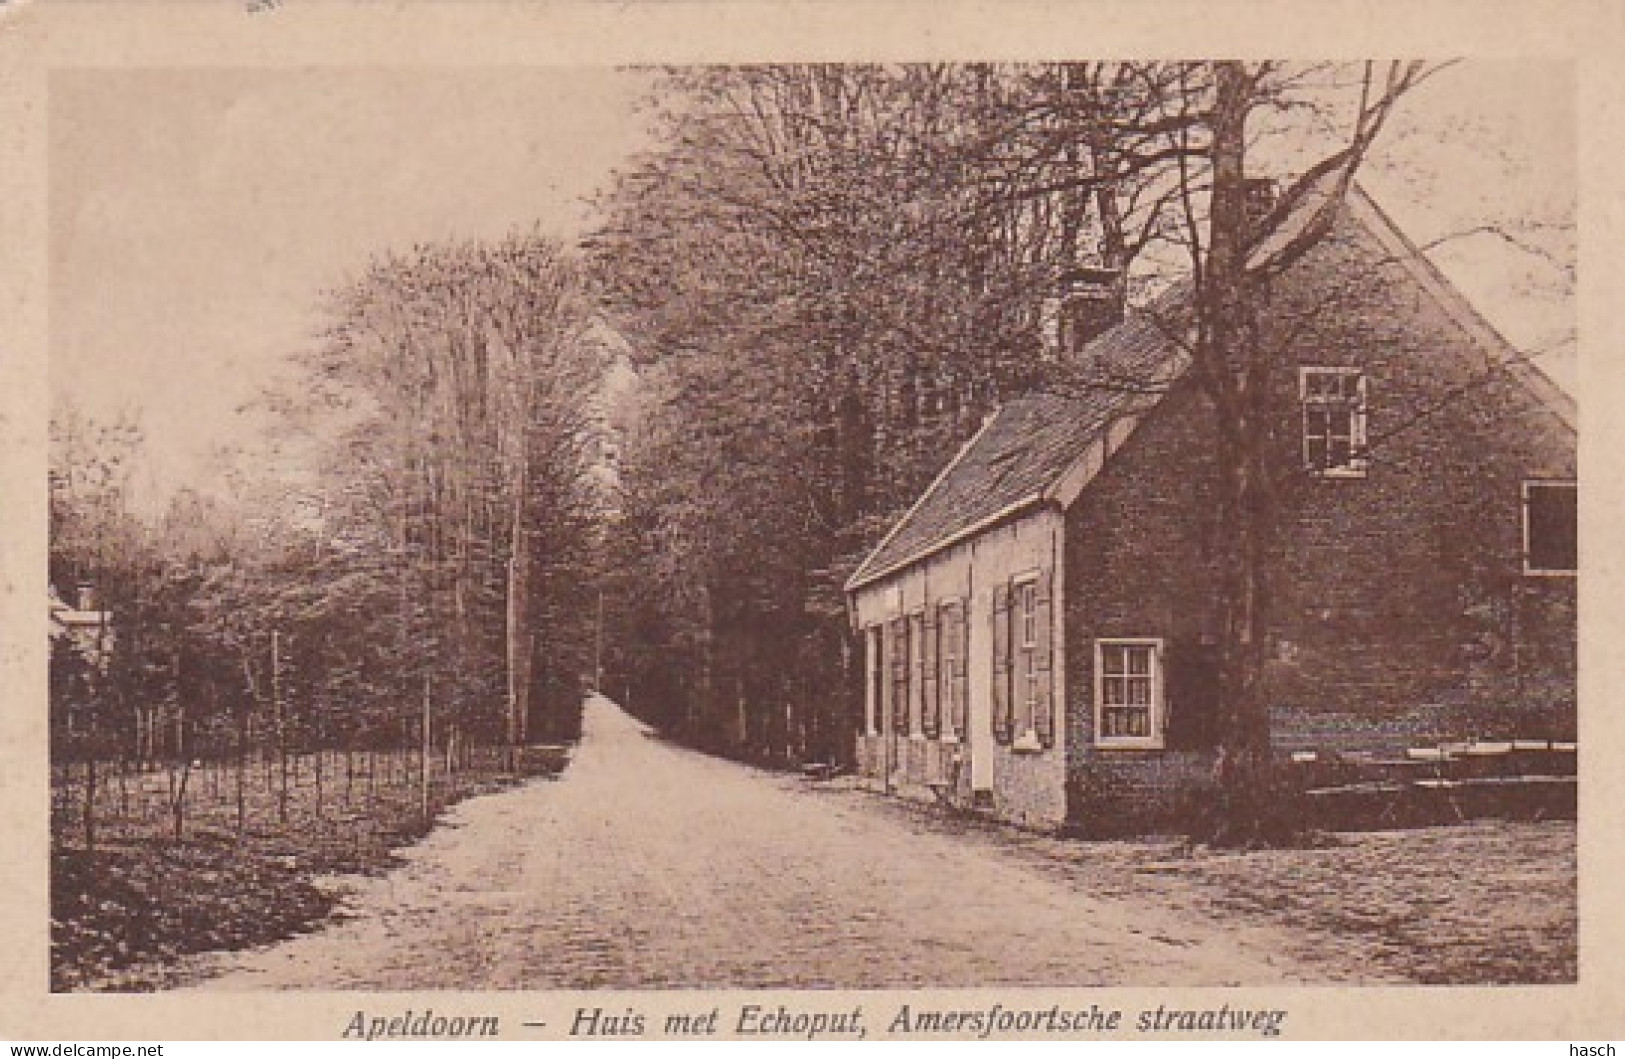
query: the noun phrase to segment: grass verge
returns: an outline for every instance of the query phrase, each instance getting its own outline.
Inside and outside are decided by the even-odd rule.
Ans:
[[[85,847],[79,825],[83,790],[58,789],[51,863],[51,991],[149,991],[175,985],[179,958],[198,953],[247,949],[318,927],[337,909],[343,893],[334,876],[380,873],[397,863],[397,851],[426,834],[446,808],[467,798],[556,772],[551,763],[534,762],[515,772],[501,768],[496,754],[455,772],[431,772],[428,815],[424,815],[421,784],[413,781],[409,755],[380,753],[344,762],[341,755],[328,755],[323,784],[309,756],[293,764],[284,816],[278,775],[252,764],[243,779],[245,825],[239,834],[236,766],[224,765],[192,777],[182,837],[176,842],[167,803],[168,778],[158,772],[119,777],[101,783],[94,850]]]

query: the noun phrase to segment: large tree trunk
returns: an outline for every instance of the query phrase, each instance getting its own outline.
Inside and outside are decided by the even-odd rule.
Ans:
[[[85,790],[82,808],[83,831],[87,853],[94,855],[96,847],[95,799],[97,788],[97,765],[95,739],[88,739],[90,750],[86,757]]]
[[[530,557],[525,525],[528,459],[522,458],[513,488],[511,547],[508,576],[507,625],[508,693],[507,739],[511,747],[523,746],[527,738],[531,685]]]
[[[1245,186],[1245,125],[1252,94],[1247,73],[1239,62],[1218,65],[1215,104],[1211,117],[1213,163],[1209,247],[1202,298],[1207,327],[1198,351],[1200,375],[1216,405],[1218,422],[1217,471],[1219,526],[1217,555],[1220,635],[1219,744],[1215,771],[1219,794],[1210,818],[1199,823],[1199,837],[1225,846],[1282,842],[1298,825],[1276,787],[1268,703],[1261,683],[1267,651],[1266,558],[1276,523],[1269,471],[1272,364],[1257,334],[1256,307],[1247,279],[1247,220]]]

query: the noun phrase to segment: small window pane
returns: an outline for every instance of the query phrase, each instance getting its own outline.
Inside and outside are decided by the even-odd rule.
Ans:
[[[1130,708],[1117,708],[1102,711],[1102,734],[1109,737],[1145,738],[1151,734],[1149,710]]]
[[[1145,674],[1150,672],[1150,649],[1146,647],[1128,649],[1129,672],[1135,674]]]
[[[1125,649],[1117,646],[1107,646],[1102,648],[1102,657],[1103,671],[1107,674],[1120,674],[1124,672],[1124,657]]]

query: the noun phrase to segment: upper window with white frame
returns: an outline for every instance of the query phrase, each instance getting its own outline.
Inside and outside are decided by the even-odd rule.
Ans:
[[[1531,480],[1523,482],[1524,571],[1531,575],[1574,575],[1577,571],[1577,482],[1555,480]]]
[[[1162,642],[1156,639],[1110,639],[1096,641],[1095,677],[1096,689],[1096,745],[1155,748],[1162,747],[1164,700],[1161,653]]]
[[[1301,367],[1300,372],[1300,394],[1302,405],[1303,458],[1305,466],[1311,473],[1326,477],[1363,477],[1367,468],[1367,388],[1365,376],[1359,368],[1331,367]]]

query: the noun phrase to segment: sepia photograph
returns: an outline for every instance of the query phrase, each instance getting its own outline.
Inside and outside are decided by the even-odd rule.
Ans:
[[[325,998],[314,1033],[340,1039],[1234,1037],[1291,1035],[1287,987],[1570,987],[1581,983],[1581,577],[1596,556],[1579,489],[1581,123],[1578,63],[1561,57],[1297,58],[988,57],[968,47],[947,57],[593,61],[402,66],[350,62],[69,64],[50,69],[43,113],[45,312],[38,555],[40,694],[40,882],[49,906],[40,994]],[[562,995],[521,1017],[481,994]],[[275,2],[237,12],[274,23]]]
[[[53,976],[56,988],[162,988],[198,973],[209,987],[628,987],[1337,981],[1560,982],[1574,978],[1576,419],[1571,391],[1575,154],[1567,70],[1486,63],[1089,62],[1084,64],[778,65],[401,78],[366,74],[68,73],[54,95],[53,304],[50,548]],[[396,193],[390,178],[417,167],[438,178]]]

